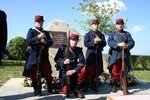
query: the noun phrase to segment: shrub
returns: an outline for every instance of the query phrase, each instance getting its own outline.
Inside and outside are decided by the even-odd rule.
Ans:
[[[12,60],[25,60],[25,54],[27,46],[27,45],[24,38],[19,36],[15,38],[10,41],[8,47],[8,51]]]

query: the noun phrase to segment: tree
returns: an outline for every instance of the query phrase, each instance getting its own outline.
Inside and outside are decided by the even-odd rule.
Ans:
[[[25,54],[27,46],[27,45],[24,38],[23,37],[19,37],[19,36],[15,38],[10,41],[8,47],[8,51],[10,54],[11,59],[16,60],[25,60]]]
[[[81,27],[85,30],[89,30],[90,28],[90,21],[89,19],[93,18],[93,17],[98,19],[100,24],[99,25],[99,29],[102,33],[107,34],[113,31],[115,27],[114,26],[113,22],[112,21],[112,17],[124,8],[124,6],[123,2],[122,2],[118,0],[100,0],[100,2],[96,2],[96,0],[83,0],[83,2],[78,5],[80,6],[76,7],[73,7],[73,9],[75,9],[79,11],[82,11],[84,15],[82,16],[89,16],[86,21],[80,21]]]

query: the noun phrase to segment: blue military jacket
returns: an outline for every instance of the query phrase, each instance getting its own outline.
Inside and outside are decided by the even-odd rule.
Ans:
[[[103,71],[103,66],[102,53],[103,49],[106,45],[106,42],[105,37],[101,32],[97,31],[90,30],[88,33],[86,33],[84,40],[84,44],[86,48],[87,46],[86,59],[86,68],[87,68],[92,65],[95,65],[96,61],[95,60],[96,55],[95,53],[96,45],[98,47],[97,52],[97,63],[102,69]],[[98,45],[94,44],[94,39],[96,36],[96,35],[102,40],[97,44]]]
[[[69,52],[69,58],[67,58],[71,60],[70,69],[70,70],[74,69],[78,72],[83,68],[85,64],[85,60],[82,50],[82,48],[76,47],[74,48],[72,48]],[[67,55],[66,53],[67,45],[63,44],[64,45],[61,45],[56,54],[54,58],[54,60],[57,64],[57,66],[56,66],[60,73],[59,72],[59,77],[62,78],[62,76],[66,76],[62,74],[66,74],[67,68],[66,70],[66,65],[64,65],[64,60],[67,59],[66,55]]]
[[[128,72],[131,68],[130,59],[130,50],[134,47],[135,43],[129,32],[122,30],[120,31],[115,31],[110,34],[108,40],[108,44],[112,50],[112,52],[110,60],[108,67],[108,68],[110,71],[111,73],[112,66],[119,58],[120,60],[122,56],[121,52],[121,48],[117,46],[118,44],[119,43],[124,41],[127,45],[127,48],[125,50],[125,63],[128,69]]]
[[[27,50],[28,55],[25,67],[27,68],[25,69],[28,69],[32,67],[32,65],[37,64],[39,59],[38,60],[39,54],[39,50],[40,52],[41,45],[44,46],[44,49],[42,49],[41,58],[42,61],[45,61],[49,63],[48,54],[48,50],[51,45],[52,47],[53,42],[48,32],[44,31],[43,32],[45,33],[47,44],[44,44],[44,45],[40,43],[40,39],[38,38],[38,34],[36,30],[32,29],[29,29],[26,40],[27,44],[29,47],[28,52]]]

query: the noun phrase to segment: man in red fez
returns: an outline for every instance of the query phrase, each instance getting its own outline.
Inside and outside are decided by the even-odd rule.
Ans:
[[[99,24],[99,20],[95,19],[94,19],[91,21],[92,25],[91,23],[92,28],[89,32],[85,34],[84,43],[85,47],[87,47],[86,56],[86,64],[85,68],[86,72],[86,79],[85,86],[83,90],[85,92],[89,91],[88,90],[88,88],[91,88],[96,94],[99,91],[97,85],[97,79],[99,75],[103,72],[103,66],[102,53],[103,49],[106,45],[106,42],[105,37],[98,29]]]
[[[70,37],[70,39],[74,39],[79,40],[79,35],[78,34],[72,33]]]
[[[54,58],[54,59],[57,64],[57,66],[56,66],[59,71],[59,76],[61,83],[61,89],[63,93],[64,94],[68,96],[67,92],[68,93],[69,92],[68,89],[69,88],[70,91],[73,91],[74,95],[80,98],[85,98],[84,94],[82,94],[80,90],[82,86],[81,86],[84,80],[83,79],[84,77],[82,73],[84,65],[85,65],[85,60],[82,50],[82,48],[78,47],[77,48],[77,44],[79,40],[79,35],[74,33],[73,32],[70,36],[69,40],[69,44],[68,45],[64,45],[66,44],[61,45],[56,54]],[[69,77],[70,77],[70,87],[67,87],[68,86],[67,83],[66,78]],[[69,69],[67,69],[67,66],[69,66]]]
[[[35,18],[35,22],[41,21],[44,22],[43,16],[39,15],[36,15]]]
[[[99,20],[97,19],[92,19],[92,25],[95,24],[99,25],[97,24],[99,24]]]
[[[122,19],[116,19],[116,25],[119,24],[124,24],[124,20]]]
[[[35,25],[35,29],[30,28],[27,34],[26,41],[28,45],[27,56],[26,62],[23,74],[24,76],[29,77],[31,78],[34,91],[34,94],[39,96],[40,94],[41,96],[41,90],[42,88],[41,83],[38,83],[37,75],[37,71],[40,71],[40,77],[45,78],[47,82],[48,90],[49,93],[59,93],[53,89],[52,83],[53,77],[52,79],[52,74],[51,65],[49,59],[48,53],[49,47],[51,47],[53,43],[53,41],[50,36],[48,32],[44,30],[43,29],[43,24],[44,20],[43,16],[39,15],[38,15],[36,16],[35,17],[34,23]]]
[[[1,61],[3,57],[3,54],[5,51],[6,46],[7,42],[7,16],[5,12],[1,10],[0,11],[0,64],[1,66]]]
[[[117,19],[116,22],[116,26],[115,24],[116,29],[115,31],[109,34],[108,43],[109,47],[111,48],[111,52],[110,61],[108,67],[109,70],[111,74],[112,84],[112,92],[117,92],[116,87],[119,81],[122,85],[121,77],[122,79],[122,49],[124,49],[124,56],[125,66],[126,70],[125,68],[126,75],[127,77],[127,74],[130,70],[131,69],[130,58],[130,51],[134,46],[135,43],[130,33],[124,30],[124,23],[123,19]]]

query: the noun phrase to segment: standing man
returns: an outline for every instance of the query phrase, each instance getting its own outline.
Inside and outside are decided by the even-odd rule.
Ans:
[[[86,56],[86,68],[85,66],[86,72],[86,82],[85,87],[83,91],[87,91],[89,87],[89,85],[91,85],[91,89],[96,93],[99,91],[97,87],[97,85],[96,80],[99,75],[103,72],[103,64],[102,53],[103,49],[106,45],[106,41],[104,36],[99,30],[98,32],[99,20],[95,19],[94,19],[91,21],[92,25],[92,30],[89,31],[89,32],[85,34],[84,43],[85,47],[87,47]]]
[[[5,12],[0,10],[0,66],[2,62],[1,61],[3,57],[3,52],[5,52],[5,50],[7,42],[7,22],[6,18],[7,20],[7,16]]]
[[[61,88],[64,95],[65,93],[65,95],[70,91],[73,91],[74,95],[80,98],[85,98],[84,94],[81,93],[80,88],[81,90],[81,85],[83,82],[84,81],[83,78],[81,70],[82,70],[85,64],[85,60],[82,50],[82,48],[78,47],[77,48],[77,44],[79,40],[79,35],[72,33],[70,37],[68,43],[70,45],[64,45],[64,44],[60,46],[60,48],[58,50],[54,59],[57,64],[57,69],[59,69],[59,76],[61,83]],[[70,83],[70,87],[67,87],[68,85],[66,84],[68,84],[66,80],[67,76],[68,77],[70,78],[69,85]],[[67,68],[68,65],[71,68]],[[69,57],[67,56],[68,54],[69,56]],[[69,88],[69,90],[67,89]]]
[[[108,67],[109,70],[111,74],[112,83],[113,87],[112,88],[112,92],[116,92],[116,85],[122,77],[122,49],[124,49],[124,56],[125,66],[126,70],[125,68],[126,74],[127,74],[131,68],[130,61],[130,51],[134,46],[135,43],[131,36],[132,35],[128,32],[123,30],[124,26],[124,22],[123,19],[117,19],[116,22],[116,26],[115,24],[116,30],[109,35],[108,42],[109,47],[110,45],[111,51],[111,56],[110,61]]]
[[[27,60],[25,66],[25,70],[23,74],[25,76],[29,76],[31,78],[34,91],[34,94],[37,95],[41,95],[41,90],[42,88],[40,83],[40,89],[38,89],[37,76],[37,71],[40,71],[41,77],[45,77],[45,78],[47,82],[48,88],[48,92],[51,93],[58,93],[52,87],[52,78],[53,80],[51,73],[52,75],[51,65],[49,61],[48,50],[51,45],[52,47],[53,42],[48,32],[44,31],[43,28],[43,24],[44,20],[43,16],[39,15],[37,15],[36,17],[35,15],[35,20],[34,25],[35,23],[35,29],[30,28],[27,34],[26,43],[27,41],[28,47],[28,54]],[[36,69],[39,68],[38,70]]]

